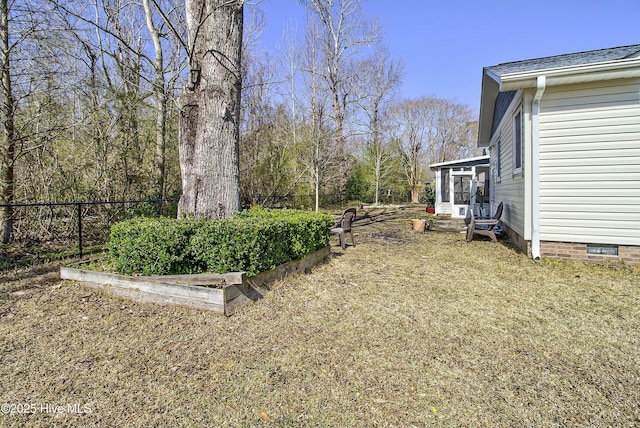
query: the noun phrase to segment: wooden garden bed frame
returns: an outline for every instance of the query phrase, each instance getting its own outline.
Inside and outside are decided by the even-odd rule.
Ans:
[[[290,275],[308,272],[312,268],[328,259],[331,252],[329,247],[325,247],[302,259],[291,261],[248,278],[245,272],[234,272],[222,274],[169,275],[163,276],[131,276],[86,270],[76,267],[60,267],[60,279],[77,281],[89,287],[142,302],[152,302],[163,304],[184,306],[211,311],[231,316],[237,307],[251,303],[262,298],[272,282]]]

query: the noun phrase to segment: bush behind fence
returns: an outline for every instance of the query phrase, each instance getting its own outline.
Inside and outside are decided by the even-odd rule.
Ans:
[[[0,270],[65,258],[82,257],[87,250],[91,251],[96,246],[100,249],[103,244],[107,242],[111,226],[119,221],[140,216],[177,216],[177,200],[173,199],[160,200],[100,201],[91,202],[83,201],[59,203],[25,203],[11,204],[13,225],[12,241],[8,244],[0,245]]]
[[[0,270],[63,259],[81,258],[94,251],[100,251],[108,240],[111,226],[120,221],[137,217],[177,217],[177,199],[158,200],[92,201],[26,203],[12,204],[13,233],[11,242],[4,245],[0,244]],[[270,208],[288,208],[310,210],[315,207],[315,195],[276,195],[262,196],[252,196],[253,203]],[[326,194],[319,197],[321,207],[343,207],[349,202],[340,194]]]

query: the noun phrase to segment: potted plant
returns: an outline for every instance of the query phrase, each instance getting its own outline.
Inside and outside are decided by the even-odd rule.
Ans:
[[[429,183],[426,187],[426,212],[429,214],[435,214],[435,208],[436,194],[435,189],[432,183]]]
[[[424,232],[427,227],[427,220],[421,219],[412,219],[412,226],[414,231],[419,232]]]

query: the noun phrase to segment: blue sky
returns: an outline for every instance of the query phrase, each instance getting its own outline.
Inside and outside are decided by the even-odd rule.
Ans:
[[[363,0],[363,7],[369,16],[378,20],[382,30],[384,43],[389,46],[393,58],[403,60],[405,71],[401,96],[406,98],[433,95],[467,104],[477,111],[479,107],[482,67],[500,63],[582,51],[635,44],[640,44],[640,0],[539,0],[535,1],[473,0]],[[286,26],[297,25],[298,31],[302,35],[306,15],[298,0],[262,0],[258,6],[265,12],[266,28],[262,39],[263,48],[269,50],[281,44],[283,31]]]

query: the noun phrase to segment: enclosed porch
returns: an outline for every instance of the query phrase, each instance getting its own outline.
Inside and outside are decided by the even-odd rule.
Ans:
[[[466,218],[469,214],[469,209],[473,209],[476,215],[488,214],[490,207],[490,166],[489,155],[438,163],[430,165],[431,170],[435,172],[435,188],[436,192],[435,213],[439,215],[449,215],[453,218]]]

